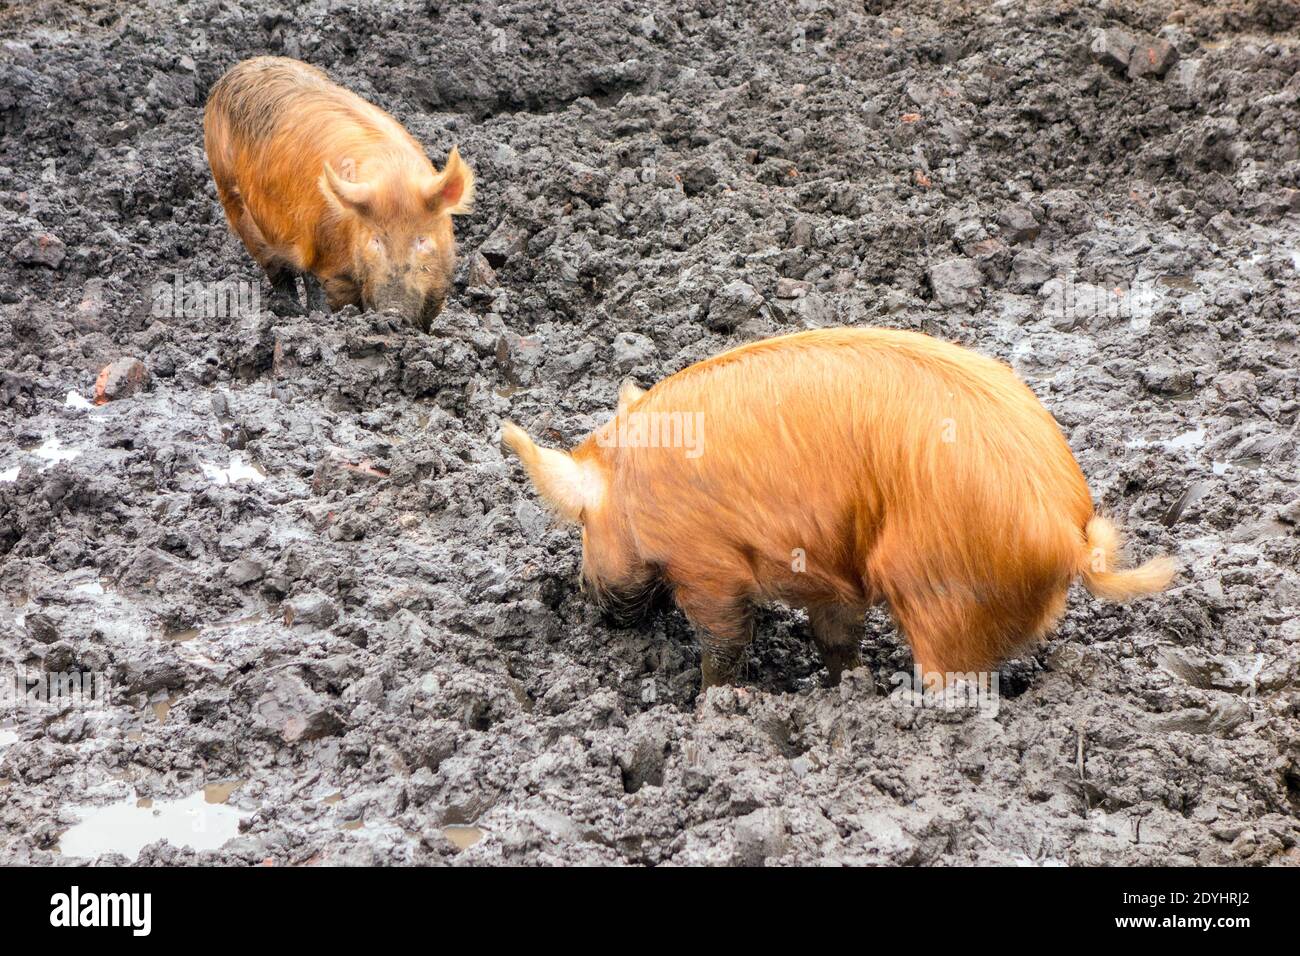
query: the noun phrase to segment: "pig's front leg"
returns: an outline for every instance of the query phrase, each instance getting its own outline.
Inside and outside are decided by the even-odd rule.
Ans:
[[[323,284],[314,274],[304,273],[303,277],[306,296],[307,312],[326,312],[330,311],[328,303],[327,293]]]
[[[266,272],[272,288],[270,305],[271,311],[280,316],[297,316],[306,314],[299,299],[296,281],[296,274],[290,269],[282,267],[268,267]]]
[[[808,611],[813,637],[830,676],[829,684],[833,686],[839,683],[843,671],[859,667],[859,646],[864,612],[841,604],[810,605]]]
[[[353,305],[359,308],[363,305],[360,286],[347,276],[343,275],[337,275],[319,279],[327,300],[330,311],[337,311],[348,305]]]
[[[753,631],[752,607],[748,601],[714,595],[695,588],[678,587],[674,595],[677,604],[697,631],[702,649],[701,662],[702,681],[701,692],[713,686],[735,683],[746,648],[752,639]]]

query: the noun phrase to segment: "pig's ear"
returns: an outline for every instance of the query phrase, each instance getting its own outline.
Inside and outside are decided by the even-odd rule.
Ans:
[[[353,182],[340,176],[327,161],[317,185],[326,199],[338,212],[346,211],[361,215],[367,215],[374,192],[372,184]]]
[[[623,414],[630,405],[634,403],[645,394],[645,390],[642,389],[633,382],[629,380],[623,383],[620,388],[618,398],[618,405],[616,414]]]
[[[581,522],[585,509],[600,503],[604,493],[604,481],[595,464],[577,461],[566,453],[551,449],[539,448],[524,431],[512,423],[506,422],[503,427],[502,440],[514,453],[525,467],[537,492],[554,510],[559,516],[570,522]]]
[[[473,202],[475,187],[475,178],[471,169],[461,158],[457,147],[452,148],[442,172],[435,176],[423,191],[426,205],[431,212],[444,212],[451,215],[457,215],[469,212]]]

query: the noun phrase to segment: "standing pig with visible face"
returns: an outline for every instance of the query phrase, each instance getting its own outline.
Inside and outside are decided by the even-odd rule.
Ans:
[[[407,321],[427,329],[444,302],[454,266],[455,246],[450,216],[468,212],[474,193],[474,175],[453,147],[443,171],[436,171],[421,147],[392,116],[336,84],[317,68],[285,57],[259,57],[237,64],[214,84],[204,113],[205,146],[221,203],[231,227],[269,276],[279,310],[298,312],[295,276],[304,275],[310,308],[322,307],[321,289],[331,310],[350,304],[378,310],[396,309]]]
[[[569,453],[537,447],[519,428],[507,423],[502,438],[523,463],[539,493],[561,517],[583,526],[585,588],[600,605],[617,610],[640,608],[664,584],[701,635],[703,686],[732,681],[752,633],[752,607],[768,599],[804,608],[832,681],[856,663],[863,613],[884,601],[911,644],[917,670],[930,688],[989,668],[1048,633],[1065,610],[1068,587],[1078,576],[1096,597],[1117,601],[1162,590],[1174,574],[1171,560],[1159,557],[1131,571],[1117,569],[1118,532],[1095,512],[1086,482],[1053,418],[1005,364],[917,333],[880,329],[832,329],[799,333],[740,347],[687,368],[643,393],[625,389],[614,418]]]

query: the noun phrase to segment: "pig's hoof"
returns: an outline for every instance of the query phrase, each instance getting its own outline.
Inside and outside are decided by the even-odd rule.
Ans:
[[[828,671],[827,685],[833,687],[840,683],[843,672],[855,669],[861,665],[860,655],[856,649],[828,651],[822,651],[823,662]]]
[[[270,310],[276,315],[297,317],[306,315],[307,313],[302,304],[295,298],[291,298],[285,295],[277,295],[273,294],[268,303]]]
[[[324,289],[312,275],[308,274],[304,278],[304,284],[306,295],[306,307],[309,312],[316,312],[329,313],[328,299]]]

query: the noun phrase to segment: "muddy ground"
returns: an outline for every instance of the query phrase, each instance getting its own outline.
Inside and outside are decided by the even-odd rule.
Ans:
[[[1300,864],[1300,370],[1300,7],[1286,0],[945,3],[711,2],[110,2],[11,4],[0,25],[0,657],[16,680],[84,673],[100,678],[107,697],[0,703],[0,862],[52,864],[77,859],[148,863]],[[863,630],[866,667],[829,689],[799,612],[764,611],[742,686],[698,696],[698,650],[675,612],[634,630],[611,627],[577,594],[578,534],[552,523],[495,439],[506,416],[555,444],[574,442],[611,412],[621,380],[648,384],[722,348],[776,333],[837,323],[922,329],[1010,361],[1059,420],[1101,506],[1128,524],[1133,554],[1176,553],[1184,570],[1172,591],[1127,607],[1104,605],[1078,589],[1058,635],[1001,671],[998,711],[916,709],[892,694],[911,657],[883,612]],[[462,264],[451,300],[429,335],[356,310],[292,319],[249,307],[223,319],[161,290],[261,280],[221,216],[202,149],[200,115],[208,87],[234,61],[263,52],[303,57],[398,115],[439,163],[455,143],[479,174],[477,211],[458,222]],[[68,834],[104,806],[126,819],[97,844]],[[117,400],[88,408],[101,367],[136,359],[112,379]],[[190,820],[163,843],[163,807]]]

